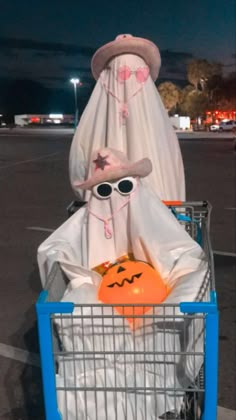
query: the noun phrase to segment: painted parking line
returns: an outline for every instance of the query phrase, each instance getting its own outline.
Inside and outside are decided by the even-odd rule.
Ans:
[[[60,152],[56,152],[49,154],[40,156],[36,158],[26,160],[18,161],[14,163],[7,165],[0,166],[0,170],[6,169],[20,165],[37,161],[51,157],[62,153]]]
[[[28,230],[39,231],[46,232],[50,232],[50,233],[54,232],[54,229],[42,227],[34,226],[30,226],[25,228]]]
[[[234,211],[236,210],[236,207],[227,207],[229,208],[225,208],[225,210],[229,210]]]
[[[218,420],[236,420],[236,411],[221,407],[218,406],[218,414],[217,416]]]
[[[31,353],[25,350],[15,347],[1,343],[0,344],[0,356],[18,361],[27,364],[32,365],[38,367],[40,367],[40,359],[39,355],[35,353]]]
[[[216,255],[223,256],[236,257],[236,253],[230,252],[226,252],[217,250],[213,250],[213,254]]]

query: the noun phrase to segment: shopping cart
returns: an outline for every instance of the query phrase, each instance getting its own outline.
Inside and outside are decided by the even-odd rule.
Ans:
[[[218,324],[218,311],[215,287],[213,258],[209,235],[211,206],[208,202],[165,203],[193,238],[198,239],[200,230],[201,244],[207,256],[208,268],[197,302],[183,302],[178,305],[145,305],[150,309],[142,315],[134,315],[134,308],[129,303],[130,317],[135,321],[140,320],[140,327],[132,330],[122,315],[114,309],[119,305],[87,304],[79,305],[69,302],[59,302],[66,288],[66,282],[59,267],[55,266],[48,284],[48,290],[42,291],[36,304],[39,334],[46,420],[124,420],[155,420],[159,419],[210,420],[217,420]]]

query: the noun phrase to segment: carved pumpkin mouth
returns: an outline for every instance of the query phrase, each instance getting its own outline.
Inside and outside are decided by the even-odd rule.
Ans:
[[[140,278],[143,273],[138,273],[133,275],[132,275],[131,279],[125,278],[120,282],[122,283],[115,282],[108,285],[107,286],[107,287],[112,288],[115,286],[122,287],[123,287],[126,281],[127,283],[132,284],[134,282],[135,278]]]
[[[137,260],[128,260],[126,261],[116,263],[107,269],[103,275],[98,292],[98,300],[106,304],[111,304],[116,312],[122,317],[125,317],[130,326],[131,330],[138,328],[145,320],[141,318],[145,313],[152,309],[152,305],[160,304],[167,296],[167,288],[158,272],[149,264],[145,262]]]

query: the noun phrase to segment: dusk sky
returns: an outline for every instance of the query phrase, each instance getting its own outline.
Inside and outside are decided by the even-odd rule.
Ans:
[[[196,1],[178,0],[121,1],[81,1],[41,0],[37,2],[30,0],[9,0],[9,2],[1,2],[0,16],[1,20],[0,29],[0,79],[7,78],[16,79],[25,78],[39,81],[48,86],[53,86],[65,89],[69,88],[69,77],[76,76],[81,78],[85,89],[91,85],[90,61],[94,51],[103,44],[112,40],[119,34],[126,33],[152,40],[160,48],[162,59],[160,78],[169,78],[175,80],[186,80],[186,62],[193,57],[200,58],[205,58],[211,61],[220,61],[225,65],[224,72],[228,73],[235,70],[236,23],[235,18],[235,0],[200,0]]]

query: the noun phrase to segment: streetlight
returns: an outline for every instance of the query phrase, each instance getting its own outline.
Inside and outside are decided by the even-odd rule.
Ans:
[[[80,79],[78,78],[74,78],[70,79],[70,81],[73,85],[74,87],[74,91],[75,107],[75,120],[74,125],[75,123],[75,128],[77,127],[78,119],[78,108],[77,91],[77,84],[79,87],[80,83]]]

